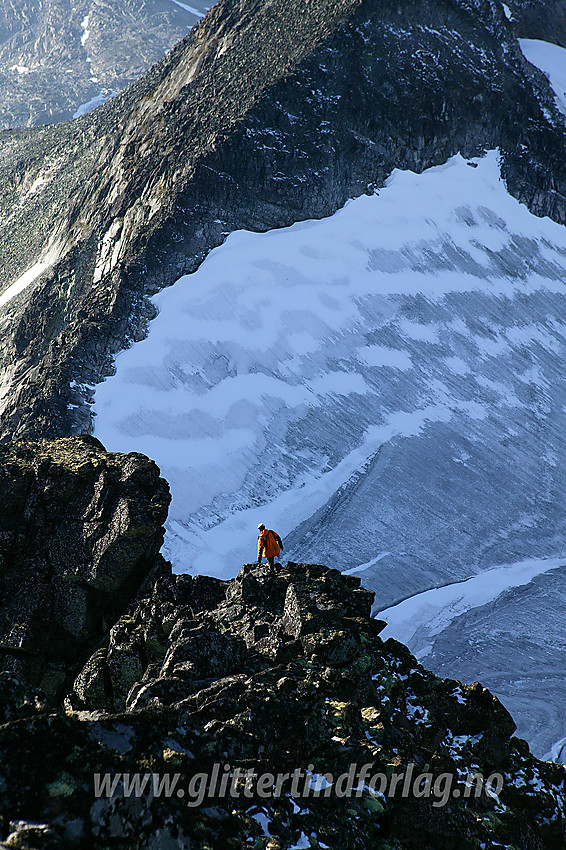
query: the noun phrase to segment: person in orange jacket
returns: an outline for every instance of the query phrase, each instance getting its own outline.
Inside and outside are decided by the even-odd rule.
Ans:
[[[262,557],[265,556],[271,568],[273,568],[275,559],[283,549],[283,544],[279,535],[275,532],[266,528],[267,527],[262,522],[258,526],[259,535],[258,538],[258,566],[262,561]]]

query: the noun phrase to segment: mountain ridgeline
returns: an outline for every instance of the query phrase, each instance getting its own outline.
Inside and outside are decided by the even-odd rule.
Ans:
[[[149,298],[198,266],[235,229],[264,231],[309,218],[325,218],[351,198],[376,192],[396,167],[421,172],[459,153],[467,160],[498,147],[503,177],[511,194],[536,214],[566,225],[566,125],[546,76],[527,61],[516,38],[544,38],[566,45],[566,18],[559,0],[240,0],[220,0],[194,29],[142,77],[97,110],[69,123],[4,131],[0,136],[0,660],[0,848],[196,848],[442,850],[500,847],[540,850],[565,848],[565,766],[535,759],[505,707],[482,684],[465,685],[425,669],[403,644],[383,637],[384,621],[371,616],[375,593],[321,554],[316,539],[332,523],[346,548],[371,511],[345,512],[346,487],[334,490],[323,524],[315,511],[303,519],[309,548],[331,567],[296,558],[275,570],[248,563],[230,581],[207,575],[176,575],[160,553],[170,495],[155,463],[139,453],[107,452],[91,432],[93,388],[113,371],[115,355],[145,335],[156,310]],[[467,656],[504,635],[506,668],[518,693],[534,667],[556,754],[559,750],[560,665],[541,668],[504,622],[481,621],[479,638],[466,643]],[[513,329],[519,347],[532,318],[522,275],[514,272],[531,235],[517,227],[498,245],[509,286],[491,293],[507,310],[509,289],[525,304]],[[393,560],[388,571],[353,552],[354,564],[379,571],[379,591],[397,595],[391,575],[414,593],[438,581],[433,557],[417,578]],[[560,470],[549,449],[545,412],[551,409],[528,372],[525,407],[541,416],[529,451]],[[541,236],[540,265],[562,297],[559,262],[565,251]],[[449,520],[438,547],[466,538],[479,549],[479,517],[454,499],[455,509],[471,521],[461,538]],[[533,635],[560,616],[546,601],[524,614]],[[433,538],[436,500],[425,513],[417,503],[415,514]],[[438,491],[446,502],[457,477],[439,475]],[[478,501],[483,480],[470,463],[471,497]],[[469,456],[443,441],[452,461],[465,467]],[[482,176],[478,163],[458,159],[458,171]],[[69,26],[89,28],[79,3]],[[418,460],[407,452],[413,498]],[[538,546],[531,513],[522,530]],[[553,332],[558,327],[544,302],[540,310]],[[496,214],[479,205],[485,219],[497,230]],[[467,377],[465,361],[452,355],[451,364]],[[559,520],[551,544],[563,550]],[[507,660],[522,653],[520,675]],[[367,503],[385,512],[370,487]],[[505,389],[495,372],[484,384]],[[564,646],[551,632],[544,648]],[[488,483],[498,474],[491,455]],[[526,708],[538,719],[529,690]],[[543,494],[550,505],[555,493],[549,485]],[[219,568],[211,556],[206,573]]]
[[[140,80],[100,109],[71,123],[3,133],[0,139],[0,294],[2,438],[60,436],[90,430],[92,386],[112,372],[115,353],[143,336],[154,309],[147,298],[196,266],[233,229],[264,230],[309,217],[325,217],[351,198],[381,185],[394,167],[422,170],[460,151],[466,157],[499,146],[509,190],[535,213],[566,222],[564,147],[564,124],[545,76],[526,61],[518,46],[514,23],[495,0],[445,0],[438,2],[351,0],[300,3],[221,0],[198,26]],[[529,27],[528,3],[517,3],[522,29]]]

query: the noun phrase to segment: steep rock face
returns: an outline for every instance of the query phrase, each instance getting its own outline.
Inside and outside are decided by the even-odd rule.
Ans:
[[[33,692],[23,698],[19,684],[4,676],[5,691],[20,708],[1,707],[8,721],[0,726],[0,846],[123,848],[285,848],[310,847],[438,850],[502,845],[519,848],[564,848],[564,767],[534,760],[524,742],[512,737],[515,723],[496,698],[477,683],[468,687],[425,671],[401,644],[378,638],[384,624],[369,617],[372,594],[358,587],[358,579],[319,565],[289,563],[271,575],[267,567],[246,565],[232,582],[162,573],[151,590],[117,624],[108,643],[79,676],[66,713],[48,713]],[[465,791],[467,774],[501,777],[500,795]],[[381,773],[388,784],[395,773],[409,790],[370,792],[370,777]],[[110,690],[93,687],[97,672],[105,664]],[[452,776],[446,796],[437,782],[441,773]],[[260,794],[255,777],[270,773]],[[237,779],[236,770],[254,772],[245,791],[245,772]],[[138,774],[138,794],[128,784]],[[276,774],[286,774],[275,792]],[[357,773],[366,764],[365,781]]]
[[[562,0],[546,0],[542,3],[537,0],[509,0],[508,6],[512,13],[513,18],[519,36],[524,38],[539,39],[550,42],[566,47],[566,6]]]
[[[504,172],[511,191],[538,213],[564,221],[564,126],[545,77],[525,62],[502,6],[482,0],[435,3],[378,3],[373,0],[294,4],[225,0],[213,8],[203,23],[144,78],[111,103],[72,125],[4,135],[0,147],[3,284],[2,308],[3,434],[65,434],[90,428],[90,385],[112,370],[112,354],[141,334],[152,309],[144,298],[196,266],[209,249],[235,228],[264,229],[306,217],[327,215],[348,198],[379,185],[395,166],[423,169],[461,150],[466,156],[497,145],[504,151]]]
[[[123,455],[106,453],[98,441],[89,437],[72,437],[48,443],[19,443],[0,451],[1,512],[0,523],[0,666],[55,696],[76,664],[84,659],[134,597],[137,590],[157,562],[169,500],[169,491],[154,462],[138,454]]]
[[[123,89],[163,56],[177,40],[183,37],[199,16],[166,0],[106,0],[102,2],[58,0],[21,1],[16,4],[2,0],[0,7],[0,129],[29,126],[70,119],[81,106],[102,94],[102,98]]]

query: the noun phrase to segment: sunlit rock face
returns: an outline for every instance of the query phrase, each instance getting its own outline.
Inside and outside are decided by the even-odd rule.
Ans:
[[[544,609],[528,581],[555,567],[566,553],[564,478],[565,388],[564,382],[566,230],[548,219],[536,218],[506,192],[495,152],[473,162],[457,157],[420,175],[396,171],[381,192],[351,202],[331,218],[265,234],[235,233],[192,274],[154,299],[159,312],[146,339],[118,357],[116,375],[97,388],[95,434],[113,450],[134,449],[155,457],[174,493],[165,548],[176,570],[229,575],[233,565],[253,552],[255,526],[262,520],[285,536],[288,557],[331,559],[343,570],[356,569],[376,595],[376,611],[434,586],[461,580],[485,570],[487,589],[470,607],[488,606],[487,642],[475,637],[475,653],[468,652],[469,629],[459,627],[458,612],[419,647],[417,626],[403,637],[444,670],[472,679],[481,676],[507,696],[519,665],[533,697],[533,665],[513,649],[512,618],[500,617],[492,602],[512,585],[515,606],[521,598],[537,624],[537,640],[549,666],[557,662],[557,649],[543,639],[545,618],[557,622],[552,605]],[[546,750],[560,736],[562,693],[553,681],[544,697],[557,707],[553,721],[535,741]],[[538,566],[501,585],[490,582],[492,568],[536,558]],[[526,724],[525,693],[518,694],[514,705]],[[539,581],[559,581],[558,571]],[[418,623],[426,629],[426,609]]]

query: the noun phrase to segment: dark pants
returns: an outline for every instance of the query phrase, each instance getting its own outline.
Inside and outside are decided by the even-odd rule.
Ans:
[[[273,570],[274,566],[275,559],[274,557],[268,558],[270,557],[265,556],[267,561],[269,565]],[[262,564],[263,556],[258,559],[258,565]]]

